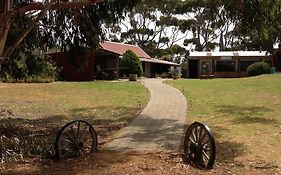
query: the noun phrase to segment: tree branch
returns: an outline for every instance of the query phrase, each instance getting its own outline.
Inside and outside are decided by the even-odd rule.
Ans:
[[[16,40],[12,45],[12,46],[8,48],[6,52],[5,51],[4,56],[9,58],[13,52],[14,50],[22,41],[28,34],[37,24],[46,14],[49,9],[51,8],[52,4],[48,4],[45,8],[45,9],[41,11],[38,15],[26,29],[22,31],[20,35],[18,36]]]
[[[52,6],[48,9],[51,10],[56,10],[65,9],[78,8],[84,6],[95,5],[95,4],[107,1],[108,0],[81,0],[79,1],[65,2],[55,3],[57,2],[44,3],[40,2],[30,3],[28,5],[18,8],[12,9],[14,10],[7,13],[1,14],[0,15],[0,25],[6,22],[7,21],[11,20],[12,17],[19,13],[19,14],[23,14],[30,11],[37,10],[42,10],[51,5]]]

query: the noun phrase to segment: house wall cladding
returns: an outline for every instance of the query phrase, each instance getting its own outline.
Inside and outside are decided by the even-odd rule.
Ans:
[[[195,57],[190,57],[189,60],[199,61],[198,62],[198,72],[196,73],[198,77],[196,78],[199,78],[206,75],[207,74],[212,74],[217,78],[232,78],[243,77],[247,76],[247,74],[246,70],[248,66],[256,62],[263,61],[267,62],[270,66],[273,66],[273,57],[271,56],[197,56]],[[190,75],[195,73],[189,72],[189,76]]]
[[[69,61],[69,56],[68,52],[58,52],[56,53],[52,53],[48,55],[50,55],[52,60],[55,61],[56,65],[61,69],[60,72],[60,76],[66,81],[90,81],[94,79],[94,75],[93,73],[95,68],[94,67],[94,63],[93,54],[91,51],[85,59],[80,59],[84,62],[80,64],[80,66],[75,65],[70,62],[72,61]],[[79,58],[77,58],[78,59],[79,61]]]

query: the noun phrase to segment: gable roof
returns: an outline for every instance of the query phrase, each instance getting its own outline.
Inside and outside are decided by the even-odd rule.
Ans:
[[[121,56],[128,50],[130,50],[134,52],[140,59],[141,61],[146,62],[154,63],[163,64],[174,66],[179,66],[179,64],[167,61],[151,58],[143,49],[136,45],[124,44],[115,42],[105,41],[101,43],[100,44],[100,49],[104,50],[105,51],[113,53],[118,55]]]
[[[151,57],[142,49],[139,46],[135,45],[124,44],[115,42],[105,41],[101,43],[100,44],[101,49],[117,54],[121,56],[128,50],[130,50],[134,52],[139,58],[145,58],[150,59]]]

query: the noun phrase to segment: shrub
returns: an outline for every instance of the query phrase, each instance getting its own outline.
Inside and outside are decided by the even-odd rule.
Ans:
[[[181,77],[182,76],[181,72],[180,72],[176,69],[171,69],[169,70],[169,74],[170,74],[172,78],[176,79]]]
[[[57,76],[58,69],[57,68],[52,61],[47,58],[45,54],[38,50],[34,50],[32,51],[20,51],[14,54],[10,59],[6,65],[1,65],[0,72],[0,80],[4,81],[5,82],[51,82],[55,80]]]
[[[137,74],[139,77],[143,72],[142,65],[140,60],[138,56],[132,51],[131,50],[127,50],[124,54],[122,59],[121,60],[121,64],[126,68],[125,71],[126,74]]]
[[[161,74],[161,78],[169,78],[170,77],[169,73],[167,73],[165,72]]]
[[[257,62],[252,64],[247,68],[247,72],[249,76],[255,76],[265,74],[269,74],[270,72],[270,68],[269,64],[265,63],[267,62],[261,61],[263,62]]]

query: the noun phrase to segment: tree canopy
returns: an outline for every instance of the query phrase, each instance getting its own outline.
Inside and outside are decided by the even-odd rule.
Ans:
[[[82,46],[95,47],[101,39],[106,39],[139,45],[152,56],[157,57],[163,57],[167,58],[176,56],[175,52],[171,52],[173,45],[184,46],[189,50],[206,51],[210,51],[218,48],[221,50],[266,50],[272,52],[274,43],[280,43],[281,38],[280,33],[281,0],[268,1],[266,0],[234,0],[225,1],[221,0],[187,0],[183,1],[175,0],[164,0],[160,1],[152,0],[110,0],[106,2],[98,3],[106,0],[98,0],[52,1],[46,0],[42,2],[34,2],[34,0],[27,0],[11,1],[5,0],[0,2],[0,52],[1,57],[9,57],[14,49],[24,39],[25,45],[32,45],[44,49],[52,47],[65,49],[76,46]],[[30,33],[27,38],[25,36]]]
[[[53,1],[45,0],[42,2],[36,2],[33,0],[22,0],[18,1],[14,0],[13,1],[5,0],[0,3],[0,15],[2,19],[0,22],[0,34],[1,38],[0,43],[0,57],[10,57],[16,47],[25,39],[27,35],[31,36],[30,32],[36,30],[36,36],[39,47],[69,47],[72,45],[81,45],[94,47],[99,41],[97,40],[102,39],[103,33],[100,25],[105,21],[110,21],[113,23],[122,17],[124,10],[134,5],[139,0],[99,0]],[[16,29],[12,27],[16,25]]]

